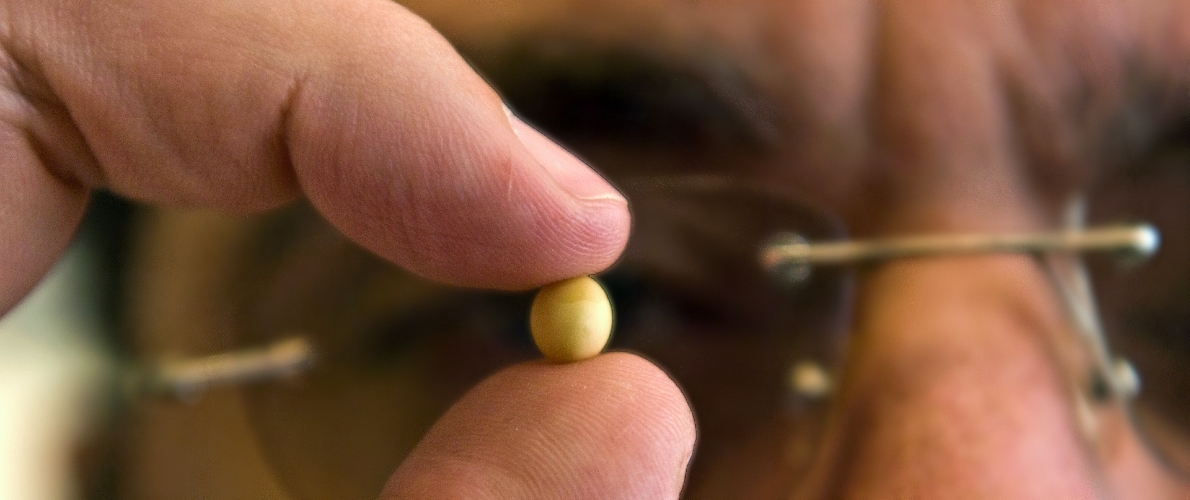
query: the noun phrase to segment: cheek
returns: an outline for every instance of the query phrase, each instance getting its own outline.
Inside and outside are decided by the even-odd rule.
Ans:
[[[1180,480],[1169,472],[1165,465],[1157,461],[1150,450],[1124,416],[1118,412],[1103,421],[1103,434],[1108,437],[1109,445],[1105,451],[1105,466],[1109,485],[1117,498],[1128,500],[1190,498],[1190,482]]]

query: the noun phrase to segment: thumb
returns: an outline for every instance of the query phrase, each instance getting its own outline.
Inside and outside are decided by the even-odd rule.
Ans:
[[[639,357],[624,353],[611,353],[578,364],[556,365],[539,362],[516,366],[496,374],[467,394],[432,428],[389,481],[381,498],[531,498],[554,499],[577,498],[624,498],[677,499],[681,491],[695,439],[693,417],[680,390],[661,370]]]
[[[352,24],[331,56],[314,56],[316,72],[306,72],[294,96],[285,135],[296,179],[307,196],[325,217],[353,240],[419,274],[451,284],[518,289],[604,269],[618,257],[628,239],[629,219],[626,199],[589,167],[508,112],[495,92],[456,54],[448,42],[421,21],[410,21],[406,12],[394,12],[394,21],[376,30],[380,35],[354,56],[345,56],[343,48],[361,38]]]

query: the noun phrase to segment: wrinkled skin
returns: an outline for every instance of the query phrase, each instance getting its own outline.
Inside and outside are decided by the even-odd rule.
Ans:
[[[855,235],[1054,228],[1069,197],[1152,145],[1161,128],[1182,118],[1190,65],[1190,7],[1177,2],[847,2],[843,1],[665,2],[409,2],[409,10],[377,0],[334,0],[163,3],[137,0],[32,2],[11,0],[0,9],[1,146],[0,227],[0,306],[9,307],[33,284],[67,240],[93,187],[149,202],[255,212],[304,196],[345,236],[424,277],[460,285],[519,289],[602,269],[614,261],[626,241],[630,219],[621,198],[577,161],[518,122],[510,125],[496,95],[433,29],[494,75],[502,45],[528,34],[634,48],[678,60],[726,59],[749,81],[759,145],[746,155],[650,156],[612,146],[589,146],[589,160],[604,169],[655,168],[719,170],[800,189],[843,218]],[[1109,415],[1091,442],[1077,426],[1069,385],[1049,345],[1067,326],[1038,266],[1025,257],[997,256],[891,262],[861,276],[845,384],[821,452],[805,481],[763,495],[778,498],[1185,498],[1190,489],[1159,467],[1120,420]],[[613,354],[570,366],[519,365],[479,385],[443,418],[388,483],[383,498],[677,498],[695,441],[695,424],[680,391],[657,367],[633,355]]]

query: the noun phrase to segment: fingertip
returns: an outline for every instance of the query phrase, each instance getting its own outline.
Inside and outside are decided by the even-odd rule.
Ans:
[[[620,257],[626,247],[630,237],[631,219],[627,204],[614,199],[592,199],[568,202],[570,215],[560,219],[567,227],[561,231],[548,231],[546,237],[550,240],[542,249],[547,250],[547,257],[536,262],[529,262],[523,274],[531,279],[521,281],[514,289],[527,289],[577,276],[598,274],[613,265]]]
[[[554,141],[513,115],[505,108],[513,134],[527,153],[530,173],[543,175],[532,175],[542,186],[543,198],[550,200],[566,213],[559,213],[557,219],[567,226],[545,234],[551,240],[543,249],[553,245],[564,252],[555,262],[545,259],[535,264],[544,272],[517,288],[529,288],[576,276],[596,274],[608,268],[620,257],[630,237],[631,219],[627,198],[598,172]]]
[[[614,263],[627,243],[630,221],[626,200],[606,180],[579,159],[509,113],[498,96],[439,35],[401,11],[373,22],[378,37],[342,36],[348,42],[308,72],[292,101],[286,139],[299,185],[319,211],[346,235],[370,250],[423,277],[453,285],[511,290],[530,288],[569,277],[599,272]],[[359,27],[334,26],[326,29],[356,31]]]
[[[426,278],[459,286],[517,290],[531,288],[570,277],[600,272],[615,262],[627,244],[631,220],[626,200],[593,170],[527,126],[534,149],[526,148],[503,117],[471,109],[467,120],[447,119],[456,113],[428,113],[401,126],[422,131],[402,132],[396,142],[368,142],[374,146],[339,152],[346,155],[298,162],[298,170],[310,199],[330,221],[363,246]],[[415,141],[428,136],[453,138],[449,143]],[[390,133],[377,129],[364,135],[382,137]]]
[[[537,130],[516,117],[506,106],[505,113],[515,136],[551,179],[563,190],[578,200],[591,201],[611,201],[626,209],[627,201],[622,194],[591,167]]]
[[[389,482],[382,498],[442,497],[443,492],[466,498],[678,498],[696,438],[693,417],[680,390],[662,370],[636,355],[612,352],[583,362],[561,365],[537,362],[514,366],[493,376],[467,394],[431,430]]]

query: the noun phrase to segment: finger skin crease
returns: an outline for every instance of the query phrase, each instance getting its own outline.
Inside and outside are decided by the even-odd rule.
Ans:
[[[53,178],[69,186],[93,186],[101,177],[92,169],[93,159],[79,131],[75,128],[69,113],[48,84],[42,77],[41,62],[33,48],[37,46],[35,39],[39,26],[26,21],[31,17],[14,9],[24,6],[22,2],[6,2],[0,9],[0,123],[8,124],[21,134],[42,165]]]
[[[300,183],[297,177],[292,159],[293,155],[292,139],[294,135],[293,124],[293,117],[296,103],[302,98],[306,80],[306,71],[302,70],[292,76],[285,92],[284,97],[280,106],[275,129],[275,140],[279,147],[279,164],[283,166],[287,185],[298,187]]]
[[[531,364],[515,367],[485,382],[475,393],[465,398],[433,429],[389,484],[388,495],[419,497],[429,491],[432,498],[471,498],[477,493],[503,498],[668,498],[680,491],[694,439],[694,428],[686,403],[671,381],[658,384],[665,375],[659,370],[625,354],[617,353],[596,358],[584,367]],[[599,381],[581,380],[583,375],[598,375]],[[493,398],[499,394],[519,394],[514,398]],[[449,483],[449,493],[438,488]]]

